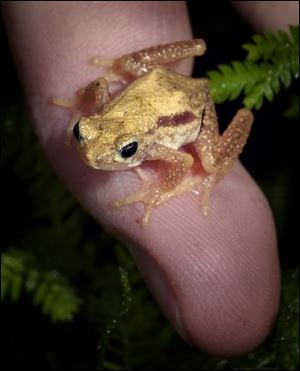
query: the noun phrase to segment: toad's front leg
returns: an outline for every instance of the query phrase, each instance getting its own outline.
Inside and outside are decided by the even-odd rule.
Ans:
[[[191,167],[193,163],[193,159],[192,155],[173,149],[167,147],[156,143],[150,151],[145,159],[146,160],[163,160],[166,164],[166,172],[165,177],[161,180],[159,180],[154,183],[148,180],[144,180],[140,191],[125,198],[114,202],[113,206],[118,207],[127,205],[138,202],[142,202],[145,206],[145,211],[141,224],[146,225],[149,221],[150,216],[154,208],[171,198],[185,191],[178,186],[184,178],[186,173]]]
[[[82,116],[90,116],[99,113],[102,109],[105,103],[109,100],[109,96],[108,83],[106,79],[100,77],[89,84],[85,87],[80,89],[75,93],[74,98],[68,100],[57,98],[52,98],[52,102],[54,105],[68,109],[72,114],[68,124],[67,129],[66,141],[69,145],[70,142],[74,126],[79,121]]]

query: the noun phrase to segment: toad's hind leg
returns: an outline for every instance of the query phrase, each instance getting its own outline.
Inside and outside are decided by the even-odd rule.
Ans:
[[[194,40],[179,41],[147,48],[131,53],[127,54],[115,59],[107,59],[99,57],[95,57],[91,59],[92,64],[99,66],[103,66],[108,67],[105,78],[110,81],[120,81],[125,83],[133,80],[151,71],[155,68],[181,60],[190,57],[203,55],[206,50],[206,46],[204,40],[200,39],[192,39]]]
[[[203,181],[204,187],[202,205],[204,214],[207,214],[208,208],[209,198],[211,190],[221,177],[230,170],[245,146],[253,121],[253,114],[248,109],[240,109],[234,117],[229,125],[222,135],[219,134],[218,128],[217,117],[214,105],[208,94],[207,102],[205,107],[201,131],[197,139],[194,144],[197,153],[205,170],[210,175]]]

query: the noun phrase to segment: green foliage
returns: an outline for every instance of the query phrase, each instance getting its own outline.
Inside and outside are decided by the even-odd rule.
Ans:
[[[243,91],[244,95],[243,104],[250,109],[254,108],[258,109],[262,107],[264,97],[269,101],[272,101],[275,95],[281,90],[281,86],[288,89],[293,79],[299,78],[299,27],[294,26],[290,26],[290,34],[280,31],[277,34],[269,32],[262,35],[253,35],[253,42],[242,46],[249,53],[244,61],[234,61],[227,65],[223,64],[218,66],[218,70],[208,72],[212,96],[218,104],[227,100],[235,100]]]
[[[4,308],[12,301],[15,305],[19,305],[20,298],[25,295],[32,299],[33,306],[37,305],[52,322],[62,322],[76,323],[82,317],[86,327],[93,322],[93,329],[89,336],[95,340],[89,351],[89,357],[85,354],[73,359],[77,367],[82,356],[83,369],[90,369],[100,362],[106,353],[105,338],[109,338],[123,317],[128,312],[132,296],[129,282],[126,271],[122,268],[116,269],[118,264],[112,253],[115,242],[96,225],[81,209],[59,181],[46,162],[32,131],[30,122],[23,109],[11,106],[4,113],[1,130],[3,140],[2,147],[1,165],[5,180],[4,185],[5,201],[2,210],[3,228],[5,232],[1,266],[2,270],[2,293]],[[96,336],[102,347],[97,357],[93,358],[93,345],[96,348]],[[70,342],[74,338],[67,338],[66,342]],[[72,287],[77,282],[76,290]],[[78,342],[82,341],[78,334]],[[57,355],[51,354],[54,359]]]
[[[20,297],[23,290],[28,293],[32,294],[33,299],[32,301],[34,305],[40,305],[43,313],[49,316],[53,322],[65,321],[69,321],[73,319],[74,315],[79,309],[79,298],[75,295],[74,290],[67,282],[67,281],[59,272],[55,271],[41,272],[34,263],[34,258],[31,254],[15,249],[11,249],[1,255],[1,300],[8,296],[12,301],[16,302]]]
[[[11,107],[3,118],[2,127],[2,133],[5,137],[2,147],[1,165],[8,179],[13,179],[11,185],[7,185],[7,192],[11,192],[7,211],[8,216],[12,213],[16,224],[20,227],[15,230],[16,235],[23,233],[21,242],[15,236],[8,243],[7,251],[2,254],[1,267],[1,298],[9,297],[16,302],[20,296],[22,291],[32,294],[33,304],[41,307],[43,313],[47,315],[55,322],[67,321],[72,320],[79,307],[80,300],[74,290],[68,283],[66,277],[61,272],[66,261],[54,253],[61,247],[58,235],[68,248],[68,243],[72,244],[76,235],[77,214],[68,222],[65,217],[73,209],[74,203],[71,197],[66,197],[67,193],[55,178],[40,154],[40,149],[29,128],[30,123],[24,113],[15,108]],[[25,220],[17,208],[14,212],[13,206],[15,202],[19,207],[23,198],[28,201]],[[29,225],[37,225],[25,232],[23,228]],[[16,249],[8,249],[11,244],[19,247]],[[48,250],[52,249],[53,255],[44,253]],[[22,193],[26,189],[26,196]],[[62,261],[58,266],[57,261]],[[24,250],[19,249],[22,245]],[[16,183],[17,188],[13,189]],[[21,122],[20,126],[15,126]]]

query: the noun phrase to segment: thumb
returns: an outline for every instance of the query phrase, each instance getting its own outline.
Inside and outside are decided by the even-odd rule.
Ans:
[[[154,296],[170,320],[181,335],[203,349],[219,355],[232,355],[247,351],[257,345],[267,335],[277,310],[279,293],[279,274],[274,227],[270,210],[261,192],[239,163],[215,188],[212,196],[210,214],[207,219],[201,216],[198,198],[192,194],[187,194],[165,203],[154,212],[149,226],[144,229],[134,221],[143,213],[139,204],[117,209],[107,207],[108,202],[119,199],[138,188],[138,180],[132,171],[106,172],[96,171],[85,166],[74,149],[65,147],[64,142],[68,113],[49,105],[49,97],[70,97],[78,89],[97,77],[100,73],[86,63],[94,55],[114,57],[152,45],[191,37],[185,4],[181,2],[61,2],[8,2],[4,7],[6,25],[12,47],[40,141],[57,172],[85,208],[101,223],[128,242],[135,258]],[[187,64],[181,64],[182,72],[187,71]]]

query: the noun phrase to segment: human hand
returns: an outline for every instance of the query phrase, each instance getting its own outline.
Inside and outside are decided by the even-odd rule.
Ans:
[[[92,170],[85,166],[74,149],[64,146],[65,126],[69,114],[49,104],[49,96],[69,97],[80,87],[99,76],[99,69],[93,69],[87,62],[91,56],[100,55],[114,57],[149,46],[176,40],[182,40],[192,38],[184,3],[180,2],[102,2],[98,3],[78,2],[11,2],[4,5],[4,19],[26,95],[33,115],[35,129],[50,160],[59,175],[85,208],[100,222],[127,242],[155,298],[177,330],[182,336],[199,347],[214,354],[229,356],[248,351],[262,341],[267,334],[276,316],[279,296],[279,268],[276,247],[276,240],[272,216],[265,198],[243,167],[239,164],[216,186],[212,194],[210,212],[207,218],[201,216],[198,197],[192,194],[186,194],[160,206],[152,215],[150,224],[144,229],[134,221],[141,215],[141,208],[136,205],[120,209],[107,208],[108,200],[120,199],[138,185],[136,176],[131,171],[110,173]],[[180,63],[180,72],[190,73],[190,61]]]

